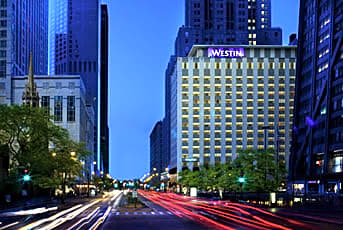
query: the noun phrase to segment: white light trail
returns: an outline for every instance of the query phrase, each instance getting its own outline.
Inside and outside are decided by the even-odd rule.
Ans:
[[[65,217],[61,217],[55,220],[51,223],[44,227],[38,228],[41,230],[49,230],[55,228],[68,221],[73,219],[92,206],[99,202],[101,200],[97,200],[93,202],[89,204],[88,204],[83,207],[72,212],[67,214]]]
[[[112,207],[109,206],[103,216],[98,219],[89,230],[96,230],[106,219],[110,212],[112,208]]]
[[[56,219],[63,215],[81,207],[83,206],[81,204],[60,212],[48,218],[42,219],[40,220],[25,226],[19,229],[20,230],[30,230],[38,226],[39,226],[44,223],[55,220]]]
[[[57,210],[59,208],[57,207],[47,208],[43,207],[45,208],[41,207],[43,208],[38,208],[30,210],[22,210],[14,212],[7,212],[0,215],[5,216],[20,216],[31,215],[40,214],[48,212]]]
[[[19,224],[19,222],[16,222],[12,223],[2,227],[0,227],[0,230],[3,230],[14,226],[18,224]]]

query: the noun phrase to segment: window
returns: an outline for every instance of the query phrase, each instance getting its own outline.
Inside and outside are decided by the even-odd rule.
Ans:
[[[43,89],[49,89],[49,83],[47,82],[43,82]]]
[[[0,33],[0,37],[2,38],[6,38],[7,36],[7,31],[6,30],[2,30]]]
[[[72,90],[75,88],[75,83],[73,82],[69,82],[69,89]]]
[[[68,96],[67,99],[67,121],[75,121],[75,96]]]
[[[48,114],[49,114],[50,108],[50,96],[42,96],[41,103],[41,107],[44,108],[45,113]]]
[[[6,7],[7,3],[7,1],[5,0],[1,0],[0,5],[2,7]]]
[[[61,89],[62,87],[62,83],[61,82],[57,82],[56,85],[56,89]]]
[[[1,10],[0,15],[2,17],[7,17],[7,11],[5,10]]]
[[[62,111],[63,107],[63,97],[61,96],[55,96],[54,99],[54,121],[57,122],[61,122],[63,119],[63,115]]]

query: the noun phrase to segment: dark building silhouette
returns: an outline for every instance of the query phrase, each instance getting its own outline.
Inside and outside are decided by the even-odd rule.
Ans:
[[[22,100],[23,104],[28,105],[29,105],[32,107],[39,107],[39,95],[37,91],[37,87],[35,83],[34,82],[34,72],[33,57],[32,53],[30,53],[29,66],[28,81],[26,85],[25,90],[23,93]]]
[[[300,12],[298,38],[297,70],[295,100],[293,140],[292,151],[290,162],[290,180],[293,185],[293,189],[306,193],[315,193],[336,192],[342,189],[343,177],[343,54],[343,1],[335,0],[311,1],[300,0]]]
[[[100,29],[101,33],[100,54],[100,64],[101,62],[100,69],[100,155],[101,169],[105,174],[109,173],[109,139],[108,116],[108,35],[109,31],[108,22],[108,14],[107,5],[101,5],[101,25]]]
[[[164,168],[168,166],[163,165],[163,152],[162,154],[163,148],[163,140],[162,135],[163,125],[161,121],[160,121],[155,124],[155,125],[150,135],[150,172],[151,174],[156,173],[160,173],[164,172]]]
[[[244,45],[282,45],[282,30],[279,28],[271,28],[271,0],[257,0],[253,1],[247,0],[186,0],[185,25],[179,29],[175,45],[175,53],[179,58],[187,55],[194,44],[206,44],[227,45],[231,44]]]

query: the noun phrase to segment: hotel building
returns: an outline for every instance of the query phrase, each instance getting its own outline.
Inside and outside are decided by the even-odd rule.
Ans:
[[[187,57],[177,57],[176,66],[172,73],[170,81],[171,107],[170,135],[171,141],[171,168],[178,172],[187,167],[191,169],[205,165],[214,165],[234,160],[237,156],[237,152],[242,149],[255,149],[274,148],[279,154],[279,159],[288,162],[291,140],[294,88],[295,78],[296,46],[229,46],[194,45]]]

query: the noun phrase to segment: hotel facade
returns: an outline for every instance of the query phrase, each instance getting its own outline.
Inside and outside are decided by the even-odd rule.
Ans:
[[[213,165],[232,161],[236,158],[239,150],[246,149],[257,149],[274,148],[280,160],[284,160],[288,167],[288,162],[290,151],[291,138],[296,58],[296,46],[230,46],[194,45],[187,57],[178,57],[176,67],[171,75],[170,83],[171,87],[171,119],[170,123],[171,153],[170,167],[179,173],[185,168],[191,169],[205,165]]]

